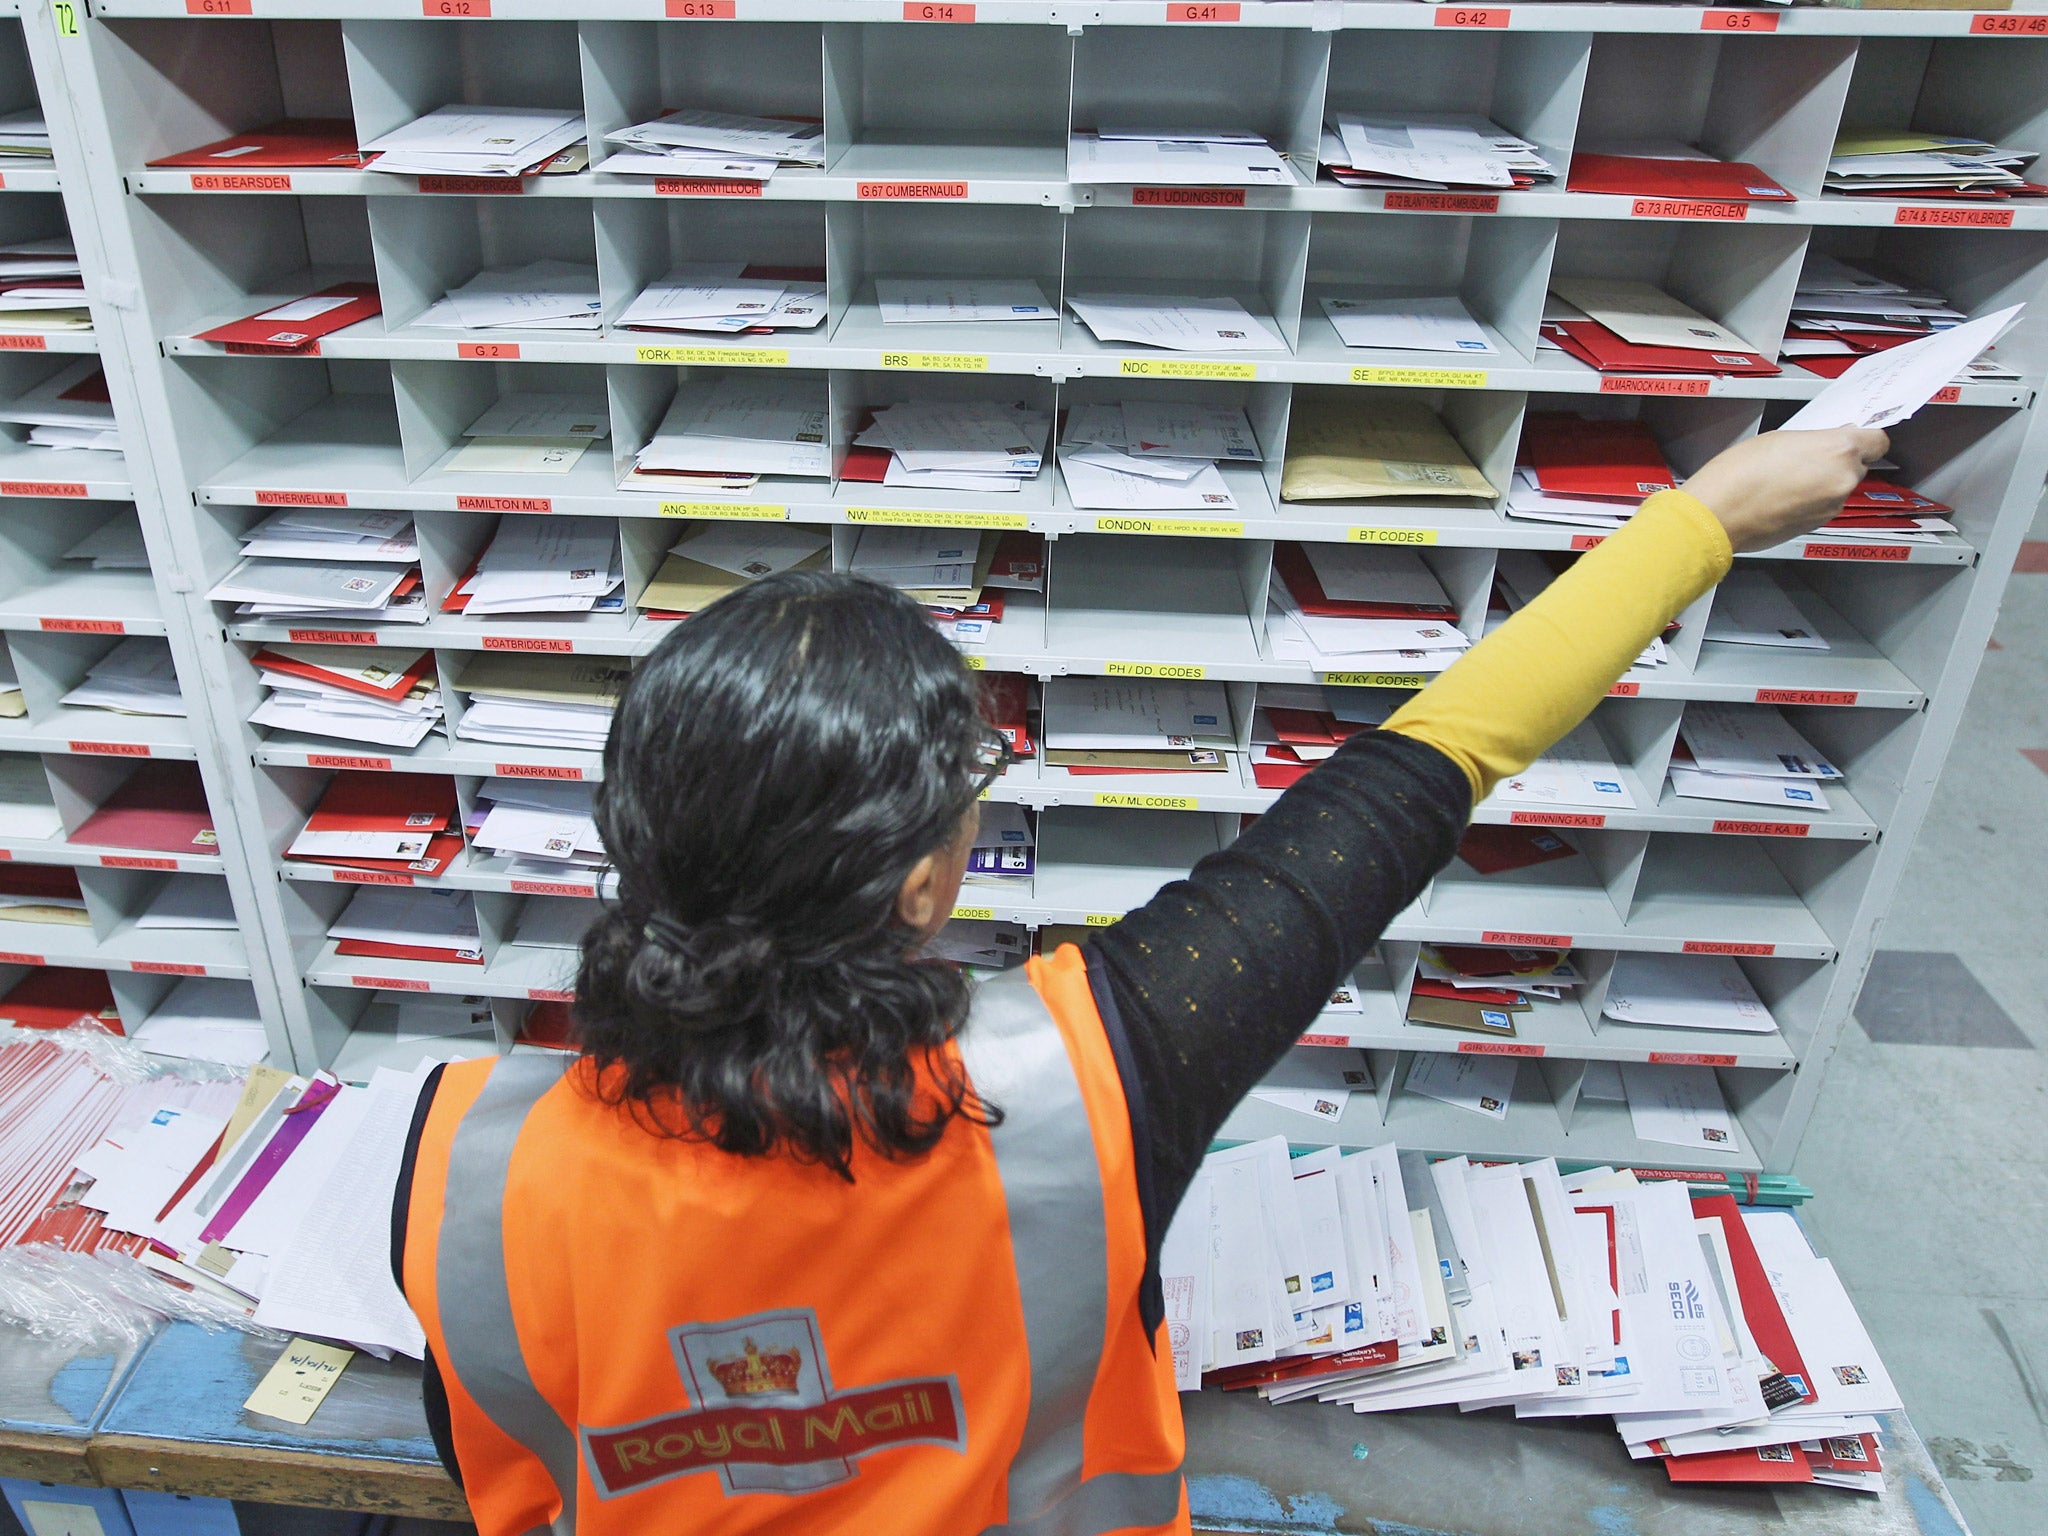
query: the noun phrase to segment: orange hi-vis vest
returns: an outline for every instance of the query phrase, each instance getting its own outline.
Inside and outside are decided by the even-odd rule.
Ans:
[[[1069,947],[979,991],[955,1049],[977,1091],[1005,1113],[994,1129],[957,1119],[929,1155],[896,1163],[859,1148],[852,1182],[782,1155],[748,1159],[655,1133],[592,1094],[589,1066],[527,1055],[466,1061],[446,1068],[419,1140],[403,1260],[404,1288],[443,1373],[458,1464],[481,1536],[856,1536],[1169,1536],[1191,1529],[1181,1469],[1185,1441],[1169,1349],[1155,1349],[1138,1309],[1146,1252],[1127,1102],[1079,950]]]

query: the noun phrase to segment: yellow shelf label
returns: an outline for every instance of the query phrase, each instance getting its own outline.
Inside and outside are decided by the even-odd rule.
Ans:
[[[987,666],[986,658],[980,655],[968,653],[962,653],[962,663],[970,670],[985,670]]]
[[[986,372],[990,366],[987,355],[917,352],[885,352],[880,355],[882,368],[921,371],[963,371]]]
[[[1213,379],[1247,381],[1258,377],[1257,364],[1212,361],[1169,359],[1125,359],[1120,364],[1119,371],[1122,376]]]
[[[1206,678],[1206,667],[1201,665],[1114,661],[1105,663],[1105,674],[1113,676],[1151,677],[1187,680],[1200,680]]]
[[[1405,545],[1436,545],[1439,539],[1438,531],[1432,529],[1353,527],[1347,530],[1346,540],[1350,542]]]
[[[1244,537],[1244,523],[1201,519],[1181,519],[1115,516],[1097,516],[1095,531],[1109,533],[1235,538]]]
[[[669,517],[724,520],[788,520],[787,506],[732,503],[662,502],[660,506],[660,516]]]
[[[1198,808],[1198,799],[1192,796],[1111,792],[1099,792],[1093,795],[1093,804],[1100,807],[1176,810],[1192,811]]]
[[[787,349],[735,348],[696,346],[641,346],[636,349],[637,360],[643,363],[784,367],[790,363]]]
[[[1349,672],[1320,672],[1317,679],[1324,684],[1342,686],[1369,686],[1410,689],[1418,689],[1426,686],[1430,680],[1428,676],[1420,674]]]
[[[1102,913],[1092,913],[1084,915],[1084,925],[1090,927],[1106,927],[1111,926],[1121,920],[1122,914]]]
[[[1351,369],[1351,382],[1358,384],[1400,385],[1415,387],[1465,388],[1483,389],[1487,386],[1488,373],[1484,370],[1359,366]]]
[[[1028,517],[1021,513],[979,513],[959,511],[916,509],[848,508],[845,516],[850,523],[908,526],[930,526],[1004,530],[1021,530],[1028,526]]]
[[[954,920],[993,920],[995,915],[992,907],[956,906],[951,913]]]

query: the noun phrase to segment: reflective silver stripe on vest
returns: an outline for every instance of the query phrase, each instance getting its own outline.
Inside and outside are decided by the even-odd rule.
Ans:
[[[571,1056],[509,1056],[497,1061],[481,1093],[464,1115],[453,1136],[436,1261],[440,1321],[449,1359],[444,1363],[493,1424],[541,1461],[558,1490],[563,1507],[552,1528],[556,1536],[572,1536],[576,1524],[578,1460],[576,1435],[535,1387],[521,1351],[510,1304],[504,1248],[503,1211],[510,1156],[533,1104],[560,1081]],[[545,1526],[528,1536],[544,1536]]]
[[[959,1045],[975,1089],[1005,1115],[990,1132],[1006,1202],[1031,1372],[1030,1403],[1022,1439],[1007,1475],[1007,1524],[987,1528],[982,1536],[1087,1536],[1129,1527],[1166,1524],[1178,1513],[1180,1471],[1156,1474],[1109,1473],[1082,1479],[1084,1418],[1100,1362],[1109,1309],[1103,1188],[1087,1108],[1062,1034],[1037,990],[1019,978],[980,987]]]

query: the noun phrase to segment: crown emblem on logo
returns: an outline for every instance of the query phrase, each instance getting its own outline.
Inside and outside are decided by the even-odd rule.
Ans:
[[[709,1368],[727,1393],[734,1397],[778,1393],[796,1393],[802,1358],[801,1352],[793,1346],[776,1347],[763,1354],[752,1337],[744,1339],[743,1356],[709,1359]]]

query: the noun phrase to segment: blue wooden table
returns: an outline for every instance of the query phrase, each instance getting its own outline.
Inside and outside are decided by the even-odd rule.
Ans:
[[[139,1351],[127,1348],[81,1350],[37,1338],[10,1327],[0,1339],[0,1473],[53,1482],[88,1484],[98,1481],[89,1464],[90,1439],[126,1379]]]

